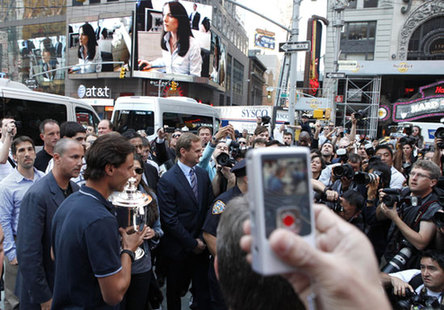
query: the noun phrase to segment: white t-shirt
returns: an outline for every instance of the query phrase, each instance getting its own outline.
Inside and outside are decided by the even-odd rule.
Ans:
[[[405,183],[405,178],[402,173],[400,173],[397,169],[392,166],[391,169],[391,175],[390,188],[392,188],[401,189],[403,186],[404,181]]]
[[[410,269],[398,272],[389,274],[391,276],[396,277],[402,280],[403,281],[408,283],[412,278],[421,273],[422,272],[418,269]],[[438,300],[441,304],[442,298],[442,293],[440,292],[433,292],[426,288],[426,291],[428,296],[432,296],[438,298]],[[420,294],[422,289],[424,288],[424,284],[422,284],[416,288],[415,291],[418,294]]]
[[[0,164],[0,181],[2,180],[14,170],[14,169],[8,159],[5,164]],[[12,161],[12,155],[10,150],[9,153],[9,157]],[[0,140],[0,150],[3,146],[3,144]]]

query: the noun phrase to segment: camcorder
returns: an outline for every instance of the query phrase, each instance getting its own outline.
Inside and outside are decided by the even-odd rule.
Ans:
[[[370,173],[359,171],[355,174],[354,178],[354,182],[358,184],[363,184],[365,185],[370,183],[374,183],[377,179],[377,177],[381,178],[382,172],[378,171],[373,171],[373,173]],[[381,184],[381,179],[379,181]]]
[[[365,143],[365,150],[368,157],[373,157],[375,154],[375,150],[372,144],[371,143],[367,143],[366,145]]]
[[[439,149],[444,149],[444,127],[440,127],[436,130],[435,134],[435,138],[440,139],[441,139],[441,142],[438,143],[437,146]]]
[[[337,166],[332,169],[333,174],[336,179],[340,179],[340,178],[344,177],[348,179],[353,179],[355,173],[353,169],[350,164],[345,164],[343,165]]]
[[[359,111],[353,113],[355,118],[358,122],[362,121],[366,119],[366,115],[365,111],[361,110],[357,110]]]
[[[272,232],[279,227],[298,235],[311,245],[315,247],[315,237],[313,202],[313,192],[311,182],[310,156],[309,149],[305,147],[293,147],[289,148],[265,148],[253,149],[248,152],[246,159],[247,174],[249,182],[248,198],[250,210],[252,245],[252,269],[263,275],[271,275],[292,272],[295,268],[285,263],[276,256],[270,247],[269,238]]]
[[[269,116],[263,116],[262,115],[261,120],[262,125],[265,125],[270,123],[271,119],[271,117]]]

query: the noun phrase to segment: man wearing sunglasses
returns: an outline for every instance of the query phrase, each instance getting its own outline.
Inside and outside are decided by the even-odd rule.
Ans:
[[[379,220],[386,219],[390,219],[392,223],[388,233],[388,243],[383,255],[388,263],[405,245],[405,240],[409,243],[412,249],[423,250],[429,245],[435,234],[436,228],[432,220],[434,214],[441,209],[438,196],[433,189],[437,182],[440,175],[440,170],[438,166],[431,161],[419,160],[414,164],[410,174],[409,183],[409,188],[402,191],[400,195],[400,203],[395,203],[393,207],[388,207],[385,203],[381,202],[376,210],[376,215]],[[386,194],[380,191],[380,202]],[[404,269],[412,266],[406,265]]]

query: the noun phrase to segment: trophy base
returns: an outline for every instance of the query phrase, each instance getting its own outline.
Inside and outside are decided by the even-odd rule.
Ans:
[[[140,259],[145,255],[145,251],[142,248],[138,247],[135,252],[135,260],[139,260]]]

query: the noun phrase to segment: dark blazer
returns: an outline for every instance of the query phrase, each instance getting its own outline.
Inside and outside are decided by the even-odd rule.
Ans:
[[[163,254],[174,259],[183,259],[198,245],[195,239],[200,236],[205,217],[210,204],[214,199],[211,183],[207,172],[199,167],[195,167],[198,184],[198,195],[199,199],[196,199],[189,183],[179,166],[176,163],[172,168],[165,173],[159,181],[158,192],[158,198],[162,228],[165,233],[161,241]]]
[[[20,307],[24,309],[40,309],[40,304],[49,300],[52,296],[54,281],[54,262],[50,259],[51,235],[51,224],[54,213],[65,198],[64,194],[57,184],[51,171],[33,185],[32,185],[26,193],[21,203],[16,244],[17,257],[19,264],[16,287],[16,294],[20,299]],[[80,189],[74,182],[70,181],[73,192]]]
[[[148,184],[151,189],[153,189],[154,192],[157,193],[157,187],[159,179],[159,175],[157,170],[155,167],[148,163],[144,163],[144,173],[148,181]]]
[[[192,16],[190,13],[191,27],[192,29],[199,30],[200,13],[196,12],[192,20],[191,21],[191,16]]]

